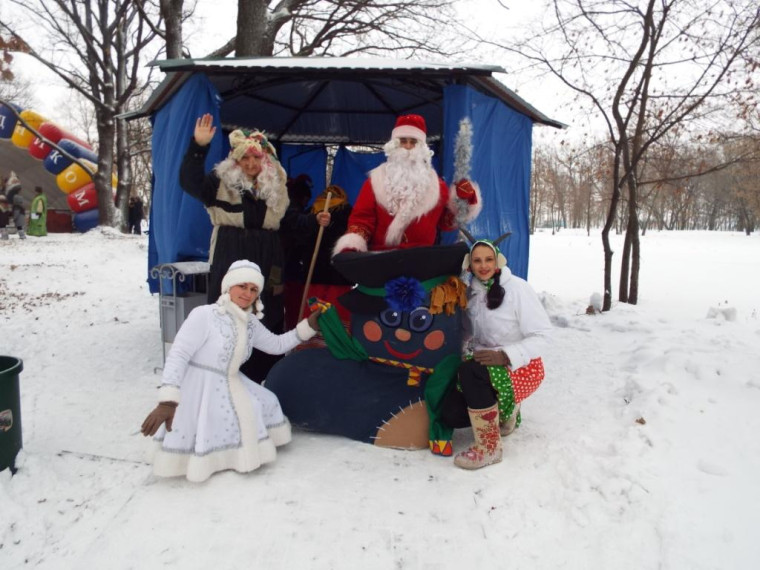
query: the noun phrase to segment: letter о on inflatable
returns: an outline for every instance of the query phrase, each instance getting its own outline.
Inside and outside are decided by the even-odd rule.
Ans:
[[[11,140],[18,147],[27,149],[36,136],[30,131],[19,121],[16,125]],[[42,124],[48,120],[34,111],[26,110],[20,113],[21,118],[25,120],[30,126],[36,130]]]
[[[78,159],[84,159],[96,163],[97,161],[97,155],[90,149],[79,143],[67,138],[62,138],[57,145],[62,149]],[[57,150],[53,149],[44,160],[43,165],[45,169],[53,175],[57,175],[72,164],[72,161]]]
[[[10,139],[14,132],[18,120],[16,115],[12,109],[0,103],[0,139]],[[12,104],[16,111],[21,111],[21,107]]]
[[[56,182],[60,190],[67,195],[89,183],[92,182],[92,178],[79,164],[73,163],[56,176]],[[81,161],[93,171],[97,172],[97,166],[93,163],[86,160]],[[117,178],[115,174],[112,174],[111,185],[114,189],[117,184]]]
[[[92,177],[82,167],[75,163],[73,163],[56,176],[56,182],[60,190],[66,194],[69,194],[87,184],[92,182]],[[90,168],[93,172],[97,170],[96,165],[89,161],[83,160],[82,162]]]
[[[98,207],[98,200],[97,193],[94,182],[91,182],[70,193],[67,198],[67,202],[70,209],[76,213],[81,213]]]

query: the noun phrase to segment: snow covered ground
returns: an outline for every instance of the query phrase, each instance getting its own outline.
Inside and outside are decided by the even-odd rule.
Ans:
[[[150,443],[137,430],[153,403],[162,358],[157,298],[147,293],[147,238],[98,229],[84,235],[59,235],[0,243],[0,353],[24,359],[21,383],[24,448],[17,459],[18,473],[0,472],[0,568],[220,568],[415,569],[419,568],[602,569],[755,569],[760,567],[760,343],[760,236],[709,232],[649,233],[642,238],[643,257],[639,306],[616,304],[610,313],[586,316],[590,295],[601,290],[602,247],[598,234],[539,232],[532,240],[530,281],[541,294],[556,329],[544,384],[524,405],[524,425],[506,440],[504,462],[476,472],[465,472],[426,451],[408,452],[380,449],[343,439],[297,432],[275,462],[249,475],[222,472],[203,484],[153,478],[145,458]],[[736,319],[706,318],[710,309],[736,309]],[[467,430],[455,434],[460,449],[471,437]]]

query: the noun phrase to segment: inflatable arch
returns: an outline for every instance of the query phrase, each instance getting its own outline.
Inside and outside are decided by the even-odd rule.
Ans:
[[[40,135],[83,163],[93,172],[97,171],[97,156],[91,146],[33,110],[23,109],[14,105],[15,111],[0,103],[0,139],[8,140],[18,148],[27,150],[30,156],[42,162],[42,167],[53,177],[59,190],[67,196],[66,202],[73,213],[73,222],[76,229],[81,232],[85,232],[98,225],[98,197],[91,175],[78,164],[45,142],[22,124],[15,112],[33,129],[37,131]],[[115,196],[117,181],[115,173],[110,182]]]

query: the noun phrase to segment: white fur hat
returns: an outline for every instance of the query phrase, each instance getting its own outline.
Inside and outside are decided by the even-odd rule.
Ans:
[[[221,288],[222,294],[228,293],[230,288],[235,285],[246,283],[252,283],[256,284],[259,290],[259,294],[263,293],[265,279],[258,265],[248,260],[239,260],[232,263],[229,268],[222,281]]]

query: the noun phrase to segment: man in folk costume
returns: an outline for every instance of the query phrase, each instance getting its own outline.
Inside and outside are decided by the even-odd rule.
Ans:
[[[272,332],[282,332],[284,317],[282,275],[284,256],[279,233],[280,224],[289,204],[286,183],[287,175],[277,159],[275,148],[262,132],[237,129],[229,133],[230,151],[228,158],[216,164],[211,172],[205,174],[205,159],[216,130],[211,114],[206,114],[196,120],[193,138],[190,143],[180,168],[180,184],[184,191],[201,201],[206,208],[213,226],[209,251],[210,274],[207,294],[210,303],[215,302],[221,293],[222,280],[231,264],[238,259],[247,259],[257,264],[265,278],[265,285],[261,293],[262,300],[269,309],[263,323]],[[242,366],[245,374],[261,383],[274,361],[256,352],[255,364]]]
[[[336,243],[334,253],[348,250],[371,251],[434,245],[439,231],[450,231],[475,219],[482,207],[478,185],[466,179],[460,179],[450,189],[432,167],[432,152],[426,144],[426,125],[423,117],[416,115],[403,115],[397,119],[390,141],[383,147],[388,160],[370,172],[370,176],[363,184],[349,220],[347,231]]]

